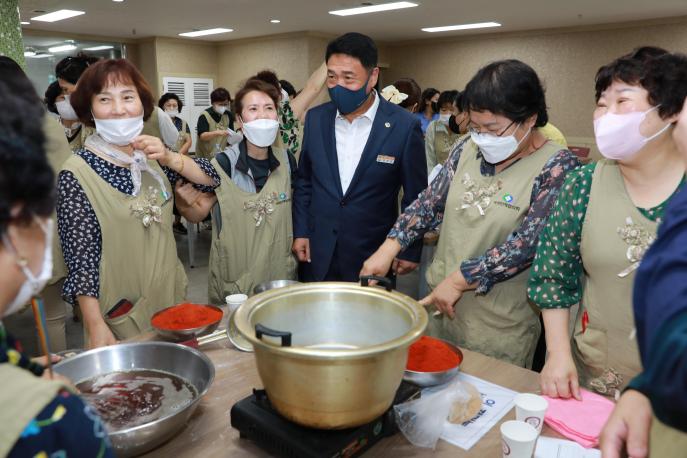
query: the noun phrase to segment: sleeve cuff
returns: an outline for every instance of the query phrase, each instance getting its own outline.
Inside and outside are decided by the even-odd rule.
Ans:
[[[387,235],[387,239],[394,239],[398,242],[401,247],[401,252],[406,250],[410,245],[412,241],[408,235],[401,231],[395,226],[394,226]]]
[[[486,294],[492,289],[494,282],[488,275],[488,270],[483,258],[479,257],[480,258],[469,259],[462,262],[460,268],[462,274],[465,279],[467,284],[471,284],[478,283],[477,287],[475,290],[475,294]]]

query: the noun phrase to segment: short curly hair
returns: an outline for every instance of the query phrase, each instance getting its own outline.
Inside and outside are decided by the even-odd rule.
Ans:
[[[62,94],[62,90],[59,85],[58,81],[55,81],[49,85],[45,92],[44,97],[44,102],[46,106],[47,110],[55,114],[59,114],[56,105],[56,99]]]
[[[174,99],[177,103],[178,107],[178,111],[181,112],[183,107],[183,103],[180,99],[177,94],[169,92],[167,92],[161,96],[158,102],[158,107],[164,110],[164,106],[168,101]]]
[[[128,59],[107,59],[99,61],[88,68],[81,77],[75,91],[70,97],[70,102],[82,123],[91,127],[95,127],[92,112],[92,98],[110,84],[115,83],[131,84],[136,88],[144,110],[143,119],[148,120],[155,106],[153,97],[150,87],[138,69]]]
[[[649,63],[656,58],[669,53],[665,49],[649,46],[645,46],[636,48],[632,51],[599,68],[595,77],[595,100],[598,102],[603,92],[615,81],[621,81],[627,84],[634,85],[639,85],[647,70]]]
[[[77,83],[81,76],[89,67],[97,62],[99,58],[87,55],[81,52],[74,56],[69,56],[61,60],[56,66],[55,72],[58,79],[62,79],[72,84],[77,84]]]
[[[233,104],[234,113],[238,116],[242,116],[243,104],[243,97],[250,92],[255,91],[263,92],[269,96],[277,108],[279,104],[280,92],[275,86],[262,80],[254,78],[251,78],[245,82],[243,86],[236,94]]]
[[[4,75],[0,80],[0,98],[3,102],[3,110],[0,110],[0,234],[4,234],[9,224],[14,223],[25,224],[30,222],[34,216],[48,217],[54,209],[55,199],[54,173],[48,162],[44,148],[45,139],[42,128],[42,120],[45,112],[38,98],[15,90],[18,85],[31,84],[22,71],[21,75]],[[11,211],[18,204],[23,205],[19,214],[13,217]]]
[[[641,86],[648,91],[648,101],[653,106],[658,106],[658,113],[663,119],[680,113],[687,95],[687,55],[680,53],[668,53],[654,59],[647,65],[647,71],[640,81]]]

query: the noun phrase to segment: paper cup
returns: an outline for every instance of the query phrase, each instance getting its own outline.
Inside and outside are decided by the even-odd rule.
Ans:
[[[245,294],[234,294],[226,296],[225,300],[228,307],[228,313],[229,315],[248,299],[248,296]]]
[[[541,396],[535,394],[525,393],[521,393],[516,396],[514,401],[516,410],[516,419],[527,423],[534,427],[539,434],[543,428],[545,414],[548,408],[548,401]]]
[[[529,424],[522,421],[514,420],[503,422],[500,428],[502,441],[503,458],[532,458],[538,436],[537,430]]]

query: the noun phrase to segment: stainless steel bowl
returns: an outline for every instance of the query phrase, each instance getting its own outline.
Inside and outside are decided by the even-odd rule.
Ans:
[[[162,444],[182,429],[196,408],[202,396],[207,392],[213,381],[215,372],[213,364],[202,352],[186,346],[164,342],[137,342],[104,347],[88,351],[64,360],[54,366],[55,372],[67,377],[76,383],[103,374],[119,371],[129,371],[137,369],[148,369],[164,371],[181,377],[194,386],[198,395],[190,404],[174,413],[149,423],[134,427],[113,432],[109,434],[116,456],[128,457],[142,454]]]
[[[253,290],[253,294],[259,294],[265,291],[280,288],[297,284],[301,283],[293,280],[272,280],[274,281],[269,281],[258,284]]]
[[[388,409],[401,382],[410,344],[419,338],[427,326],[427,313],[419,303],[408,296],[376,287],[363,287],[354,283],[322,282],[296,285],[255,295],[237,309],[234,319],[238,331],[254,348],[257,368],[272,405],[285,417],[297,423],[313,428],[338,429],[356,426],[372,421]]]
[[[421,372],[405,369],[403,377],[403,380],[417,385],[423,387],[429,387],[443,384],[448,382],[458,375],[463,359],[463,354],[459,347],[452,343],[443,339],[439,339],[447,345],[459,356],[460,360],[459,364],[454,368],[445,371],[429,372]]]
[[[166,339],[177,342],[188,340],[209,334],[215,331],[218,327],[222,319],[222,315],[216,322],[206,325],[198,327],[179,330],[173,330],[161,328],[154,325],[153,321],[156,316],[177,305],[158,310],[151,318],[151,326],[160,336]],[[218,311],[223,314],[222,308],[213,305],[199,304]]]

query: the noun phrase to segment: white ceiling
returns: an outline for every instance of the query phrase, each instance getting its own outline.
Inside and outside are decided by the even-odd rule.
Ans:
[[[195,29],[222,27],[235,29],[232,33],[189,39],[194,40],[221,41],[299,31],[312,31],[334,34],[356,31],[368,34],[377,40],[390,41],[465,35],[488,32],[509,31],[600,24],[682,16],[687,16],[687,0],[487,0],[413,0],[421,6],[402,10],[347,17],[328,15],[329,10],[360,6],[361,1],[349,0],[129,0],[119,3],[108,0],[19,0],[22,21],[38,15],[35,10],[50,12],[60,9],[85,10],[85,15],[53,23],[32,22],[27,28],[67,33],[76,33],[127,38],[141,38],[151,36],[177,37],[178,33]],[[426,27],[481,22],[494,21],[504,24],[501,28],[428,34],[419,30]],[[275,18],[281,20],[281,24],[272,24],[268,21]],[[386,3],[391,0],[373,0],[373,3]]]

